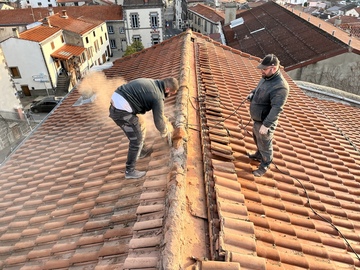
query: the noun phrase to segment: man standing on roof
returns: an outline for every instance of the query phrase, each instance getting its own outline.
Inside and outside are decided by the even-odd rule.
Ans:
[[[273,54],[267,54],[256,68],[261,69],[262,76],[256,88],[249,94],[248,98],[250,101],[250,116],[254,122],[253,127],[253,138],[258,150],[253,154],[247,154],[252,159],[260,161],[259,167],[253,171],[254,176],[258,177],[264,175],[269,168],[273,158],[273,147],[272,143],[274,132],[276,128],[279,116],[282,111],[287,99],[289,92],[289,88],[288,84],[280,72],[280,63],[277,57]]]
[[[173,128],[171,124],[164,114],[164,98],[176,93],[179,87],[178,80],[171,77],[161,80],[157,80],[146,78],[141,78],[133,80],[126,84],[122,85],[116,89],[111,98],[110,112],[110,116],[114,121],[125,133],[129,140],[129,146],[126,164],[125,179],[143,177],[147,172],[135,170],[136,162],[138,158],[144,158],[152,153],[152,149],[144,146],[145,136],[145,125],[140,114],[144,114],[148,111],[152,110],[155,125],[163,138],[172,136]]]

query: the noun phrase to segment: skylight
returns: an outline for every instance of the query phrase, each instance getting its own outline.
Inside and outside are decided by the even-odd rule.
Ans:
[[[234,20],[230,22],[230,28],[234,28],[235,27],[243,24],[244,22],[243,18],[241,17],[239,18]]]

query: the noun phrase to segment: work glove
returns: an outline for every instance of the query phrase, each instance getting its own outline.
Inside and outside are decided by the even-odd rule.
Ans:
[[[269,128],[268,128],[263,125],[262,124],[259,130],[259,133],[263,135],[266,135],[268,132]]]
[[[251,101],[254,94],[252,93],[251,93],[247,96],[247,100]]]
[[[163,133],[161,133],[161,137],[166,139],[168,145],[171,146],[172,146],[172,138],[174,129],[172,125],[169,121],[166,121],[166,125],[165,129]]]

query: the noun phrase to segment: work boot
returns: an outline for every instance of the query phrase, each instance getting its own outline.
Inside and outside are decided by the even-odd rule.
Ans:
[[[147,171],[143,171],[134,170],[130,171],[126,171],[125,174],[125,178],[128,179],[135,179],[140,178],[144,176],[145,176],[146,172]]]
[[[256,177],[260,177],[264,175],[269,168],[269,166],[259,165],[261,166],[257,167],[259,168],[253,171],[253,175]]]
[[[260,153],[261,152],[256,151],[258,152],[256,152],[253,154],[247,153],[249,154],[247,154],[250,159],[258,161],[262,161],[262,157]]]
[[[151,148],[143,148],[140,153],[139,158],[140,159],[147,157],[153,152],[153,149]]]

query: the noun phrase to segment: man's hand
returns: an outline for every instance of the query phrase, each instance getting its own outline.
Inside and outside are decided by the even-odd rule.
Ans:
[[[247,96],[247,100],[251,101],[254,94],[252,93],[251,93]]]
[[[268,128],[263,125],[262,124],[259,130],[259,133],[263,135],[266,135],[268,132],[269,128]]]
[[[169,146],[172,146],[172,138],[174,129],[172,125],[169,121],[167,121],[165,130],[164,131],[161,135],[161,137],[166,138],[167,142]]]

